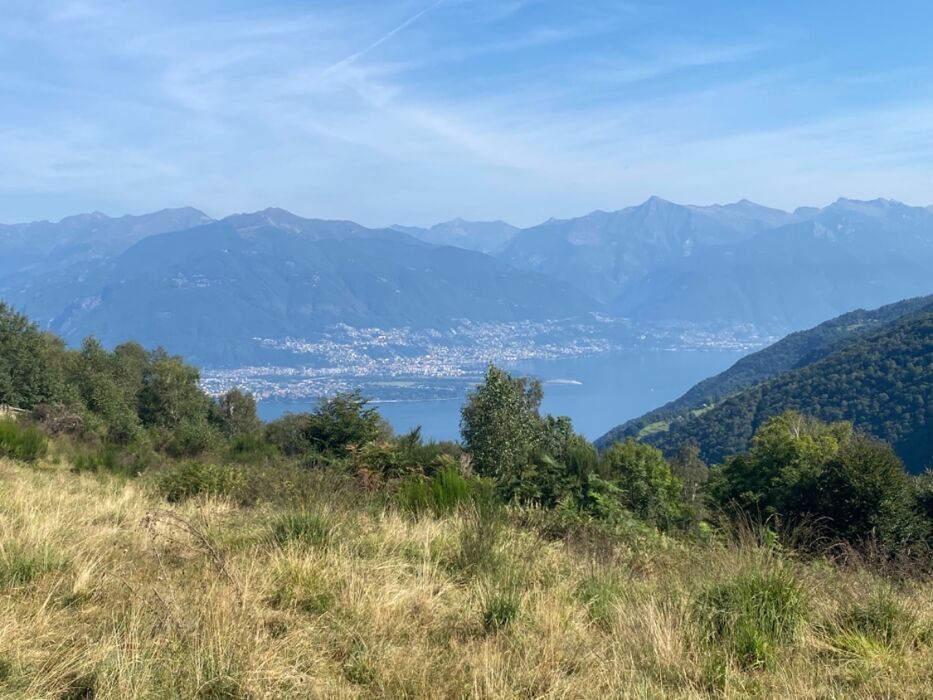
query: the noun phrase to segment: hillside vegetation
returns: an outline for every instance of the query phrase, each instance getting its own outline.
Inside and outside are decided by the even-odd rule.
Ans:
[[[756,430],[769,418],[790,409],[827,420],[848,420],[860,429],[891,443],[910,470],[918,473],[933,464],[933,333],[933,310],[927,308],[853,342],[807,366],[779,374],[774,378],[728,397],[710,409],[671,424],[669,429],[644,436],[646,441],[670,453],[685,444],[696,444],[705,460],[715,462],[747,449]]]
[[[652,433],[667,431],[671,426],[689,420],[697,412],[705,411],[728,396],[757,385],[788,371],[805,367],[899,319],[933,305],[933,295],[900,301],[874,310],[856,310],[822,323],[813,328],[793,333],[765,348],[740,359],[730,368],[697,384],[679,398],[611,430],[595,442],[601,449],[628,437],[640,438]]]
[[[933,683],[933,587],[920,581],[894,582],[854,563],[841,568],[799,559],[766,537],[721,535],[695,544],[657,536],[609,536],[581,527],[561,529],[540,510],[515,508],[494,513],[465,508],[443,515],[413,514],[382,493],[313,473],[297,474],[250,507],[221,494],[168,503],[155,483],[104,475],[76,474],[54,456],[32,467],[0,460],[0,695],[13,698],[600,697],[762,697],[781,698],[924,697]]]

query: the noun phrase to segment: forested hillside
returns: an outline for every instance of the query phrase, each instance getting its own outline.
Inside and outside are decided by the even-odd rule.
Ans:
[[[712,408],[671,425],[670,430],[644,435],[643,440],[671,453],[683,444],[696,443],[704,459],[714,463],[747,448],[757,428],[769,418],[789,409],[828,420],[850,420],[856,427],[891,443],[910,470],[917,472],[933,465],[933,307],[927,306],[804,367],[784,372],[763,383],[734,394]]]
[[[666,432],[671,426],[690,419],[696,411],[703,411],[730,395],[758,384],[789,370],[802,368],[904,316],[933,304],[933,295],[905,300],[873,310],[856,310],[822,323],[811,329],[796,332],[765,348],[741,359],[724,372],[700,382],[678,399],[615,428],[595,442],[601,449],[627,437],[639,438],[649,434]]]

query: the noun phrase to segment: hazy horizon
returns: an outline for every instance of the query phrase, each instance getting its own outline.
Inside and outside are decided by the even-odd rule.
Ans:
[[[44,221],[56,224],[70,218],[100,214],[110,219],[117,219],[125,217],[140,217],[172,209],[192,209],[206,214],[215,222],[234,216],[260,212],[271,209],[281,209],[302,218],[311,219],[323,219],[312,212],[303,212],[272,205],[267,206],[251,211],[244,210],[216,213],[192,204],[184,204],[177,207],[164,207],[143,211],[132,211],[120,212],[95,210],[73,212],[59,218],[46,218],[18,221],[0,221],[0,226],[36,223]],[[895,201],[910,207],[925,208],[930,209],[933,205],[921,202],[915,203],[882,196],[860,199],[852,197],[840,196],[831,202],[815,205],[800,205],[786,209],[769,205],[743,197],[728,201],[702,203],[694,202],[677,202],[652,194],[648,199],[611,208],[597,209],[570,215],[564,218],[572,219],[582,217],[599,212],[610,213],[641,205],[653,198],[659,198],[677,205],[691,207],[712,207],[737,205],[745,202],[790,213],[796,209],[809,207],[824,209],[841,200],[856,201]],[[398,221],[368,225],[369,228],[377,229],[395,226],[429,227],[461,220],[472,223],[482,223],[499,222],[514,225],[518,228],[530,228],[560,217],[545,216],[525,226],[520,226],[502,217],[480,220],[457,216],[441,221],[434,221],[420,224]],[[345,220],[360,223],[354,216],[340,216],[329,220]]]

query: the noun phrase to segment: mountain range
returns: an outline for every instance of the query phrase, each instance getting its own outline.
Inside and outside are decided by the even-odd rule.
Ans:
[[[112,257],[85,256],[81,261],[18,273],[4,281],[3,296],[73,343],[90,334],[110,345],[130,336],[146,345],[162,345],[199,363],[230,365],[258,361],[262,349],[255,338],[305,337],[333,325],[396,327],[444,327],[459,319],[501,321],[556,318],[584,314],[591,310],[593,302],[577,290],[534,273],[518,271],[487,255],[455,247],[430,245],[395,230],[372,230],[351,222],[303,219],[277,208],[256,213],[236,215],[191,228],[148,236],[128,246],[122,240]]]
[[[523,231],[513,238],[499,256],[517,268],[541,272],[575,285],[606,305],[615,302],[634,284],[642,280],[652,272],[692,258],[705,249],[744,241],[763,231],[796,221],[796,215],[760,206],[744,200],[732,205],[702,207],[678,205],[653,196],[643,204],[613,212],[596,211],[582,217],[564,220],[553,219]]]
[[[793,335],[740,360],[729,369],[696,385],[680,398],[608,432],[595,443],[601,450],[629,436],[652,444],[671,454],[685,444],[697,444],[703,458],[714,464],[747,448],[756,429],[768,418],[786,410],[794,410],[826,420],[849,420],[858,428],[891,442],[910,470],[918,472],[933,464],[933,295],[899,302],[873,311],[857,310]]]
[[[301,218],[278,208],[216,220],[191,207],[113,219],[97,212],[52,222],[0,226],[0,297],[72,342],[90,333],[109,343],[129,336],[167,347],[205,365],[258,361],[255,337],[301,337],[337,323],[375,327],[443,328],[461,320],[484,321],[553,320],[596,313],[632,319],[637,323],[678,323],[710,328],[748,324],[775,334],[801,329],[859,306],[871,307],[933,292],[933,210],[881,199],[865,202],[842,199],[822,209],[804,207],[789,213],[748,202],[707,206],[679,205],[653,196],[641,205],[518,229],[503,222],[470,222],[459,219],[427,228],[398,226],[374,230],[352,222]]]

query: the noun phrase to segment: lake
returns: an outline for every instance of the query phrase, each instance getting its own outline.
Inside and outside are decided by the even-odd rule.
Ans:
[[[592,441],[615,426],[678,397],[698,382],[727,368],[746,353],[734,350],[650,350],[638,349],[578,358],[521,363],[508,368],[514,373],[536,376],[544,382],[543,412],[571,417],[576,429]],[[420,425],[424,437],[440,440],[459,439],[460,409],[464,398],[455,399],[373,402],[398,433]],[[296,412],[313,409],[313,402],[294,402],[270,400],[259,402],[259,414],[265,420],[272,420],[289,411]]]

